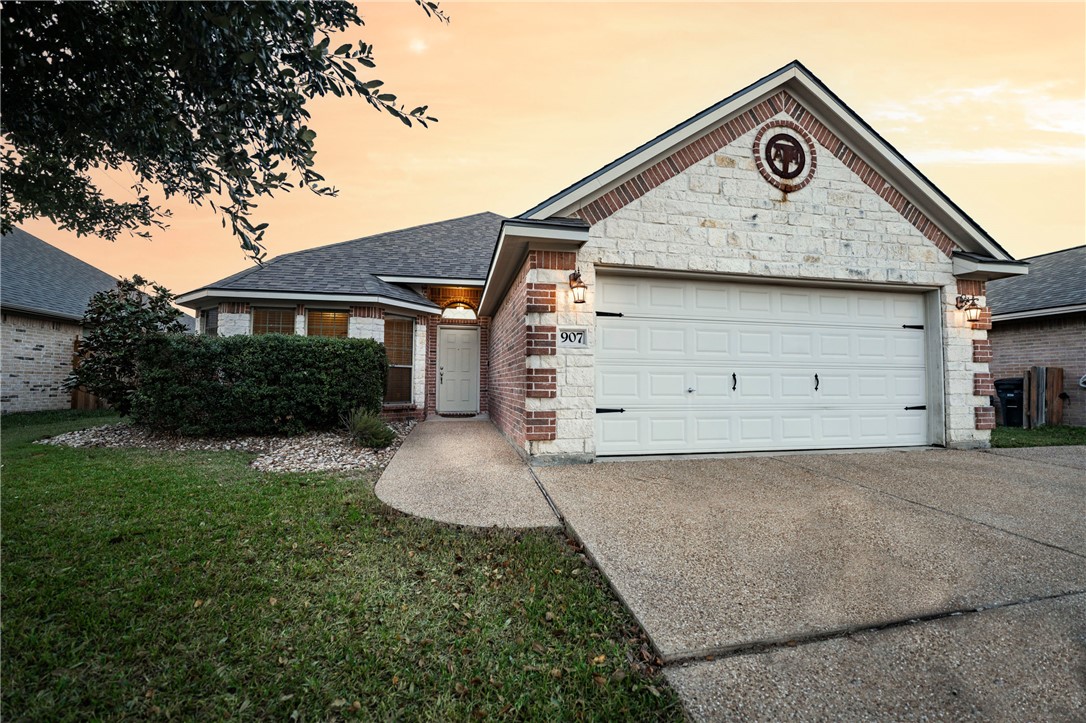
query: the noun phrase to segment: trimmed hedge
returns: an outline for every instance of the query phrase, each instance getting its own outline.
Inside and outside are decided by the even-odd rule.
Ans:
[[[276,335],[218,337],[175,335],[150,338],[140,351],[137,367],[137,388],[133,398],[132,419],[155,429],[188,435],[291,434],[336,427],[358,407],[379,414],[383,402],[388,366],[384,346],[374,340],[307,337]]]

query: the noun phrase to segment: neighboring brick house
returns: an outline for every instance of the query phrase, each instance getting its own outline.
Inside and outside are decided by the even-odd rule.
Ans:
[[[1,413],[64,409],[72,405],[72,394],[62,384],[71,372],[75,341],[82,332],[80,321],[93,293],[115,287],[116,279],[102,271],[19,229],[15,229],[3,237],[0,248],[0,299],[2,342],[0,346],[0,409]]]
[[[1021,377],[1027,368],[1035,366],[1060,367],[1064,370],[1063,392],[1066,396],[1063,411],[1063,424],[1086,427],[1086,289],[1086,245],[1022,260],[1030,264],[1029,275],[989,282],[987,302],[992,314],[992,328],[988,335],[991,345],[991,373],[994,379]]]
[[[389,319],[401,320],[390,354],[410,369],[390,384],[389,401],[409,414],[486,412],[517,449],[536,459],[590,460],[603,456],[928,445],[985,446],[994,423],[986,309],[972,322],[962,305],[983,304],[986,281],[1027,271],[797,61],[793,62],[639,147],[514,219],[482,214],[287,255],[180,298],[203,315],[205,329],[217,333],[310,332],[315,312],[334,311],[337,317],[315,331],[389,340]]]

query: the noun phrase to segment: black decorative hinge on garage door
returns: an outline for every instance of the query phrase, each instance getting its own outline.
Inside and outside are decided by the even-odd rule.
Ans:
[[[625,315],[620,312],[615,312],[595,311],[596,315],[600,317],[622,317]]]
[[[907,406],[903,409],[907,411],[916,410],[926,410],[926,405],[920,405],[918,406]]]
[[[595,408],[595,412],[598,414],[603,413],[624,413],[626,410],[623,408]]]

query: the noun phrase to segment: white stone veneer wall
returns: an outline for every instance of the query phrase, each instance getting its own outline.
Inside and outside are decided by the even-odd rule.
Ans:
[[[414,326],[413,352],[412,389],[413,403],[420,408],[425,408],[426,398],[426,372],[427,350],[427,325],[418,319]]]
[[[348,338],[366,338],[373,339],[381,343],[384,343],[384,320],[380,318],[364,318],[351,316],[348,321]]]
[[[990,433],[975,429],[974,406],[987,404],[987,397],[973,397],[973,372],[987,371],[988,365],[972,362],[972,339],[985,337],[987,332],[970,330],[953,304],[957,294],[951,260],[821,145],[817,146],[818,166],[814,179],[805,189],[786,195],[766,182],[755,168],[752,147],[757,128],[591,227],[588,241],[578,253],[577,265],[588,288],[586,303],[575,308],[569,299],[567,271],[529,270],[528,282],[557,283],[557,314],[527,314],[527,325],[579,326],[589,330],[588,349],[558,349],[554,356],[529,357],[528,366],[557,368],[558,397],[551,399],[527,399],[527,409],[557,411],[557,439],[528,443],[532,455],[593,456],[595,379],[593,362],[596,264],[757,276],[920,285],[941,288],[945,319],[943,331],[947,444],[958,446],[986,445]]]
[[[307,316],[302,312],[301,314],[296,314],[295,319],[295,325],[294,334],[300,336],[307,336]]]
[[[218,336],[247,335],[251,333],[251,315],[248,313],[240,314],[219,312],[218,317]]]

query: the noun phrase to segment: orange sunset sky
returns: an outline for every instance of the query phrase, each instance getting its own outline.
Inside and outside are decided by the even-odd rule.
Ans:
[[[411,1],[360,4],[367,27],[354,35],[374,44],[378,66],[373,72],[411,108],[425,103],[441,121],[429,129],[409,129],[353,98],[312,101],[318,168],[340,191],[338,199],[321,198],[300,190],[263,202],[255,222],[268,221],[268,256],[486,210],[514,216],[659,133],[797,57],[1014,255],[1023,257],[1086,243],[1086,4],[908,3],[441,3],[452,24],[430,21]],[[149,241],[125,236],[113,242],[61,232],[46,220],[25,224],[26,230],[114,275],[143,274],[180,294],[250,265],[213,212],[173,199],[171,227]],[[128,174],[115,172],[102,185],[118,198],[130,198]]]

